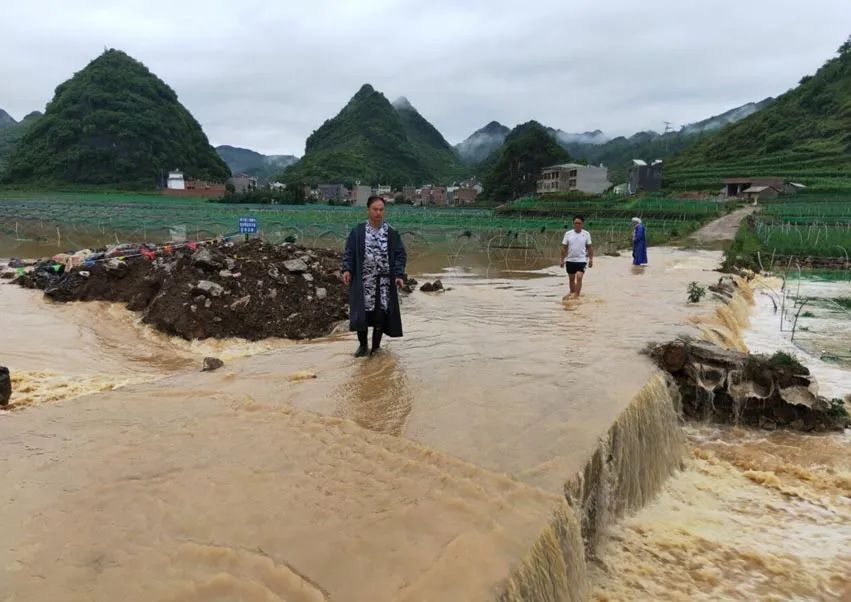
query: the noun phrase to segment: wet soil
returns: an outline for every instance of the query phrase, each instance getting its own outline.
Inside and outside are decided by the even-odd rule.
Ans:
[[[246,243],[220,242],[192,249],[184,248],[150,258],[144,256],[106,259],[64,271],[51,261],[42,262],[16,280],[22,287],[42,289],[48,297],[59,302],[100,300],[126,303],[128,309],[143,313],[143,321],[163,332],[189,340],[193,339],[237,337],[252,340],[274,337],[294,339],[313,338],[328,335],[348,314],[347,292],[339,277],[340,254],[334,251],[307,248],[291,244],[277,246],[254,240]]]

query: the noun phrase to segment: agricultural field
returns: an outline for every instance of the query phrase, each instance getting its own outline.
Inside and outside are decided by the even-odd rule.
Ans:
[[[767,269],[779,260],[786,263],[818,268],[823,267],[844,267],[851,252],[851,193],[813,193],[809,192],[761,203],[761,210],[745,223],[730,253],[740,255],[739,263]]]
[[[23,254],[23,249],[37,249],[39,253],[97,246],[115,242],[168,241],[176,235],[198,240],[237,233],[239,216],[257,217],[260,235],[273,243],[293,239],[308,245],[340,246],[349,229],[365,217],[365,208],[318,205],[232,205],[195,200],[167,198],[156,195],[114,193],[83,193],[24,194],[6,193],[0,200],[0,255]],[[636,201],[609,199],[601,201],[555,201],[548,212],[526,211],[503,213],[487,209],[422,208],[406,206],[388,207],[388,219],[413,247],[475,245],[488,249],[518,249],[549,254],[557,249],[563,231],[569,227],[573,213],[583,213],[600,252],[629,247],[632,229],[630,218],[637,215],[646,220],[650,244],[659,244],[687,234],[703,223],[728,211],[728,205],[709,202],[649,198]]]

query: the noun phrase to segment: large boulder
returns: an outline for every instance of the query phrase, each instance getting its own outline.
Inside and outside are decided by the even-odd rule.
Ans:
[[[839,430],[851,424],[844,402],[838,399],[830,400],[818,395],[817,383],[807,368],[791,356],[780,352],[770,356],[750,354],[724,349],[710,343],[684,339],[649,347],[648,351],[660,367],[674,377],[682,395],[682,411],[687,418],[757,426],[769,429],[786,427],[802,430]]]
[[[12,390],[10,373],[7,367],[0,366],[0,406],[4,406],[7,405],[11,397]]]

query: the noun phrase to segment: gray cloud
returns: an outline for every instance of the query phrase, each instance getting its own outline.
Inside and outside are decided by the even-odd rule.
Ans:
[[[847,0],[814,0],[804,3],[782,0],[684,2],[663,0],[593,2],[589,0],[508,2],[503,0],[456,2],[445,0],[312,0],[307,2],[123,0],[107,4],[94,0],[6,0],[0,10],[6,25],[0,41],[0,106],[17,118],[48,103],[55,87],[109,46],[126,50],[169,84],[204,127],[212,143],[244,146],[271,154],[302,154],[305,137],[339,110],[363,82],[370,82],[391,100],[403,95],[454,144],[493,119],[510,126],[532,119],[572,133],[600,129],[612,136],[644,129],[661,129],[665,120],[681,125],[787,90],[829,58],[851,30]]]

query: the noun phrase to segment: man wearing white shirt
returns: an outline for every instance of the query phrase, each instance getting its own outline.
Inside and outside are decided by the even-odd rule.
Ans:
[[[582,281],[586,266],[589,268],[593,267],[593,249],[590,233],[583,229],[584,219],[582,215],[576,215],[573,221],[573,229],[566,232],[563,238],[561,249],[561,266],[565,268],[569,278],[570,295],[577,297],[581,294]]]

